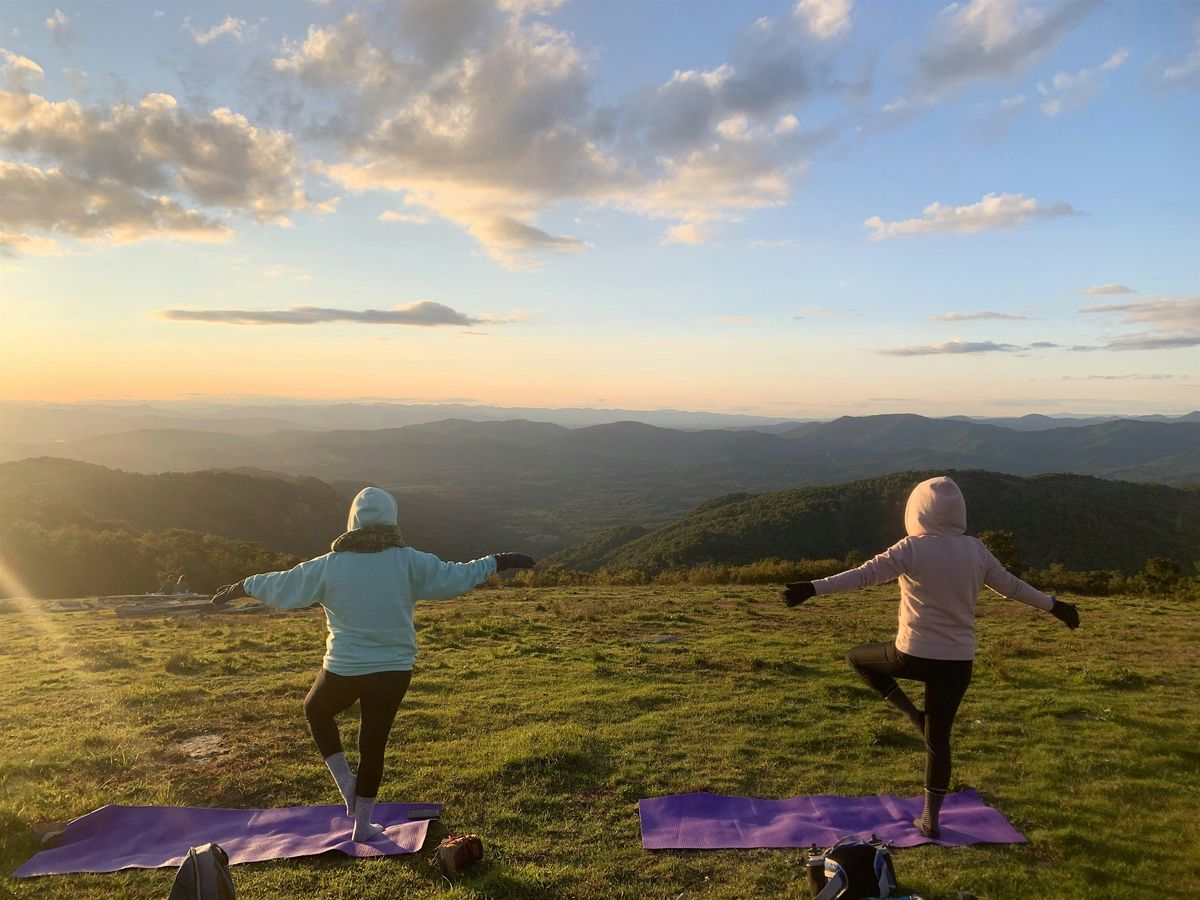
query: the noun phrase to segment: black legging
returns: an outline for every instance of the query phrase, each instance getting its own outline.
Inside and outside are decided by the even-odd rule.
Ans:
[[[927,751],[925,789],[943,792],[949,788],[951,769],[950,734],[957,711],[971,680],[973,660],[941,660],[908,655],[898,650],[893,642],[861,644],[848,652],[847,661],[881,697],[888,698],[896,691],[903,691],[896,681],[896,677],[923,681],[925,686],[925,740]]]
[[[385,671],[356,676],[341,676],[322,668],[306,697],[304,707],[309,728],[323,758],[344,751],[335,717],[360,700],[359,763],[355,793],[363,798],[375,798],[382,778],[385,747],[396,715],[410,682],[412,671]]]

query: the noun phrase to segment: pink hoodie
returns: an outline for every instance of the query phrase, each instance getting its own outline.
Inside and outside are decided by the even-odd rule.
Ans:
[[[943,476],[921,482],[910,494],[904,515],[908,536],[858,568],[812,582],[817,594],[841,593],[899,579],[901,596],[896,647],[905,654],[933,659],[970,660],[975,656],[974,630],[975,606],[982,585],[1001,595],[1047,612],[1054,600],[1008,572],[977,538],[966,535],[966,514],[964,497],[954,480]]]

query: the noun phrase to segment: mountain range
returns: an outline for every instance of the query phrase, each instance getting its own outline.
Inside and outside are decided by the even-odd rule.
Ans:
[[[548,422],[444,420],[395,428],[320,431],[283,429],[257,435],[183,429],[143,429],[44,443],[16,443],[0,442],[0,461],[55,456],[142,474],[208,471],[278,473],[282,476],[317,479],[333,487],[321,502],[308,497],[322,523],[311,535],[288,534],[286,546],[266,544],[304,555],[323,545],[344,514],[340,507],[361,487],[370,483],[393,490],[401,497],[401,524],[414,543],[456,556],[508,545],[543,557],[618,526],[658,527],[717,497],[854,481],[895,472],[941,469],[980,469],[1013,475],[1072,473],[1129,481],[1180,485],[1200,482],[1200,421],[1142,421],[1126,419],[1060,427],[1020,429],[959,419],[932,419],[914,415],[885,415],[735,429],[679,430],[630,421],[574,428]],[[193,508],[203,511],[224,492],[235,499],[238,492],[212,477],[212,497],[198,496]],[[241,532],[227,529],[217,532],[258,541],[265,532],[247,512]],[[208,529],[195,515],[176,527]],[[119,509],[118,490],[109,499]]]

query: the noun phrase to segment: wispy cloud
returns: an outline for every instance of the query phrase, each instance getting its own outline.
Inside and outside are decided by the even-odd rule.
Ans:
[[[1087,295],[1122,295],[1136,293],[1134,289],[1122,284],[1105,284],[1088,287],[1080,292]]]
[[[794,241],[790,239],[768,240],[759,239],[753,240],[747,242],[746,246],[751,249],[778,249],[790,247],[794,245]]]
[[[989,230],[1010,229],[1035,222],[1079,214],[1069,203],[1057,202],[1045,207],[1040,206],[1039,201],[1019,194],[988,194],[976,203],[958,207],[935,202],[926,207],[919,218],[887,222],[879,216],[872,216],[863,223],[866,228],[871,229],[870,240],[877,241],[898,237],[954,233],[971,234]]]
[[[428,216],[420,213],[409,213],[392,210],[386,210],[377,217],[377,221],[385,223],[400,223],[423,224],[429,223]]]
[[[1027,98],[1023,95],[1016,95],[1002,100],[994,105],[987,108],[967,125],[965,135],[969,141],[984,144],[997,143],[1007,135],[1022,111],[1027,105]]]
[[[934,321],[957,321],[980,320],[1028,320],[1029,316],[1002,313],[993,311],[975,311],[967,313],[951,312],[946,314],[931,316],[930,319]]]
[[[717,317],[717,321],[723,324],[729,324],[738,325],[751,323],[752,319],[749,317],[741,315],[727,315]]]
[[[1138,380],[1155,381],[1174,380],[1181,377],[1173,374],[1125,374],[1111,375],[1091,374],[1083,376],[1074,376],[1068,375],[1062,376],[1062,381],[1115,381]]]
[[[56,7],[53,14],[45,20],[45,24],[55,45],[61,48],[67,48],[73,43],[75,36],[73,26],[69,17]]]
[[[1087,314],[1106,314],[1119,316],[1124,323],[1149,324],[1162,330],[1175,329],[1187,330],[1200,328],[1200,295],[1182,298],[1152,298],[1137,302],[1105,304],[1081,308],[1079,312]]]
[[[689,223],[682,223],[668,229],[661,242],[663,245],[678,244],[693,245],[705,243],[713,235],[713,229],[701,225]]]
[[[170,309],[158,311],[156,315],[161,318],[177,321],[200,322],[242,325],[309,325],[331,322],[352,322],[366,324],[397,325],[423,327],[452,326],[470,326],[484,324],[505,324],[519,317],[472,317],[443,304],[430,301],[420,301],[388,310],[365,309],[357,310],[304,306],[283,310],[217,309]]]
[[[1037,84],[1038,93],[1045,98],[1039,107],[1044,116],[1053,118],[1065,111],[1080,109],[1092,100],[1104,85],[1104,75],[1122,65],[1129,57],[1129,50],[1120,49],[1115,52],[1103,63],[1096,67],[1082,69],[1074,73],[1056,73],[1048,84],[1042,83]]]
[[[1008,77],[1024,71],[1051,49],[1097,4],[1099,0],[1066,0],[1052,4],[1006,0],[971,0],[966,3],[953,3],[946,6],[935,23],[933,35],[917,60],[919,97],[937,98],[979,79]]]
[[[1003,352],[1017,352],[1027,348],[1014,345],[989,341],[979,342],[965,342],[958,339],[954,339],[927,346],[913,346],[878,350],[883,355],[906,357],[935,355],[980,354]]]
[[[852,0],[797,0],[793,10],[794,15],[802,20],[810,34],[819,39],[829,39],[849,31],[851,23]]]
[[[248,24],[244,19],[227,16],[222,22],[207,30],[191,29],[192,37],[197,44],[205,46],[223,36],[228,36],[239,42],[251,41],[257,36],[259,24]]]
[[[1200,295],[1181,298],[1149,298],[1139,302],[1105,304],[1081,308],[1079,313],[1115,316],[1122,324],[1143,326],[1149,330],[1116,335],[1101,348],[1113,351],[1162,350],[1200,346]]]
[[[1200,18],[1193,27],[1193,41],[1189,51],[1181,57],[1173,59],[1155,61],[1147,71],[1146,75],[1153,86],[1160,89],[1169,90],[1200,84]]]

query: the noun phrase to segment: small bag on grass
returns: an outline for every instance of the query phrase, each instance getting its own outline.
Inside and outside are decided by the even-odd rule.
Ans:
[[[431,860],[439,865],[445,875],[452,875],[477,862],[484,856],[481,838],[473,833],[467,835],[450,835],[443,839],[436,848]]]
[[[236,893],[230,873],[227,854],[218,844],[210,843],[191,849],[178,870],[167,900],[236,900]]]
[[[813,900],[876,900],[897,897],[899,892],[889,846],[874,836],[869,842],[852,835],[841,839],[827,850],[821,851],[814,845],[810,850],[806,861],[809,887]]]

